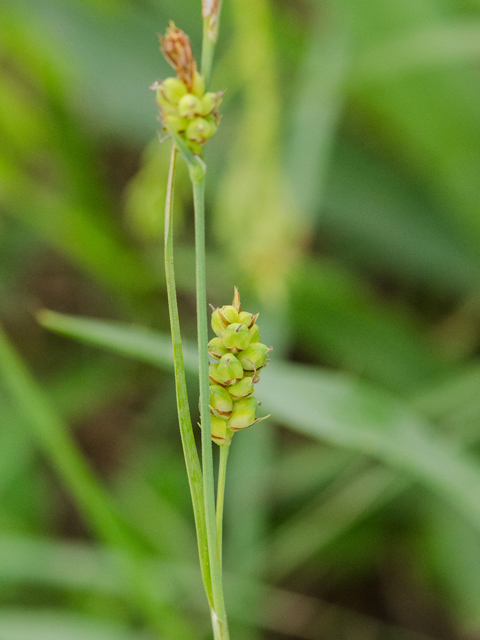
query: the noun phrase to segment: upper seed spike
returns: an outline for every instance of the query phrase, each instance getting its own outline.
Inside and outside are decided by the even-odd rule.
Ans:
[[[178,77],[184,82],[189,91],[193,90],[197,68],[193,55],[190,43],[188,36],[171,21],[164,37],[160,35],[161,51],[167,62],[173,67],[176,72]]]
[[[273,349],[260,342],[260,334],[256,321],[259,315],[241,311],[240,293],[235,286],[233,302],[220,308],[212,308],[212,328],[218,336],[209,342],[209,354],[219,361],[209,367],[209,376],[212,383],[210,409],[215,426],[212,430],[212,439],[218,444],[229,443],[234,431],[242,430],[269,417],[256,418],[256,410],[261,404],[254,396],[254,386],[259,380],[259,373],[268,363],[267,356]],[[223,425],[219,422],[219,418],[224,421]]]

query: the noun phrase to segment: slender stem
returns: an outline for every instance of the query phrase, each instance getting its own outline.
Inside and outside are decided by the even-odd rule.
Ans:
[[[174,144],[172,147],[165,208],[165,242],[164,246],[166,281],[174,360],[177,406],[181,437],[193,505],[202,576],[209,603],[212,608],[214,602],[213,597],[207,534],[204,506],[204,494],[201,468],[193,432],[188,401],[183,354],[176,291],[173,252],[173,228],[172,221],[174,182],[176,159],[176,148]]]
[[[222,551],[223,529],[223,513],[225,488],[226,472],[228,457],[230,446],[229,444],[220,446],[220,451],[219,470],[217,486],[216,518],[217,540],[217,551],[218,561],[220,565],[222,569]]]
[[[205,83],[207,88],[209,87],[214,54],[218,33],[221,9],[222,4],[222,0],[216,0],[209,9],[207,14],[203,11],[203,34],[202,49],[201,72],[205,79]]]
[[[214,482],[209,397],[208,331],[205,269],[206,265],[205,246],[205,182],[203,178],[200,182],[192,181],[193,187],[195,218],[196,276],[198,348],[199,355],[200,407],[202,430],[202,455],[205,516],[212,583],[213,601],[212,620],[215,629],[219,629],[222,634],[215,637],[228,639],[228,628],[223,594],[222,571],[217,555],[217,545]]]
[[[208,324],[207,319],[205,238],[205,171],[201,174],[199,166],[189,165],[190,174],[193,186],[195,217],[196,281],[197,305],[197,324],[199,359],[200,397],[200,407],[202,430],[202,460],[205,516],[214,605],[211,609],[212,626],[215,640],[229,640],[228,624],[224,601],[223,589],[221,555],[218,554],[212,448],[209,400]],[[201,70],[207,88],[209,87],[215,47],[217,37],[221,0],[213,4],[210,15],[204,17]],[[218,540],[222,541],[221,532]]]
[[[216,41],[211,38],[210,33],[210,17],[203,18],[203,33],[202,48],[201,73],[205,80],[205,85],[208,90],[210,82],[213,59]]]

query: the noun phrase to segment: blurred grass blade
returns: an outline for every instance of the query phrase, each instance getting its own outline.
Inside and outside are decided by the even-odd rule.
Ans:
[[[428,200],[424,189],[418,192],[413,184],[400,177],[382,160],[351,143],[342,142],[337,144],[334,152],[320,220],[320,232],[334,237],[338,255],[346,264],[358,266],[362,272],[367,268],[371,272],[393,276],[407,284],[424,287],[435,291],[463,295],[477,288],[480,275],[480,264],[478,250],[467,247],[455,225],[442,219],[438,211]]]
[[[32,377],[0,328],[0,377],[15,405],[22,414],[26,424],[30,426],[35,438],[67,487],[72,491],[79,506],[90,524],[107,543],[119,545],[131,549],[135,544],[110,499],[78,450],[69,434],[68,428],[57,415],[44,394]]]
[[[350,58],[349,53],[350,44],[347,32],[339,16],[340,9],[329,6],[326,17],[323,10],[318,9],[318,15],[311,31],[310,43],[301,66],[295,89],[295,102],[293,106],[293,128],[287,154],[286,174],[299,210],[298,214],[308,223],[316,211],[323,196],[323,188],[332,146],[344,105],[345,93],[345,82],[349,69]]]
[[[119,513],[116,506],[79,451],[69,434],[68,427],[62,421],[17,354],[0,327],[0,378],[10,396],[21,411],[26,424],[30,427],[33,436],[65,485],[72,494],[87,522],[102,540],[109,544],[120,548],[133,557],[144,555],[148,547],[123,519]],[[160,608],[155,602],[153,596],[147,588],[142,574],[134,564],[129,569],[129,580],[136,603],[155,628],[160,632],[164,632],[177,640],[185,640],[191,636],[189,625],[172,609]]]
[[[469,19],[453,21],[443,24],[430,24],[395,37],[391,37],[383,43],[375,43],[371,49],[360,55],[352,72],[350,83],[356,87],[378,82],[390,81],[404,75],[426,71],[433,67],[470,62],[478,62],[480,58],[480,22]]]
[[[425,510],[423,544],[420,551],[431,572],[440,582],[444,596],[457,617],[462,623],[462,627],[474,637],[480,628],[480,573],[477,569],[480,565],[480,549],[477,532],[453,515],[441,509],[440,505],[428,504]]]
[[[431,429],[427,422],[400,400],[375,387],[343,374],[335,374],[312,367],[276,363],[262,378],[262,395],[265,400],[266,409],[282,422],[300,432],[326,441],[335,446],[352,448],[371,456],[420,480],[457,509],[480,531],[480,469],[474,460],[456,450],[451,443],[445,441]]]
[[[155,333],[142,327],[129,327],[122,323],[117,323],[65,315],[48,310],[42,310],[37,316],[40,323],[45,327],[66,336],[79,339],[92,345],[109,348],[128,357],[136,358],[153,365],[169,368],[173,365],[173,353],[170,335]],[[184,358],[186,371],[197,373],[197,355],[195,349],[187,345],[184,349]]]
[[[407,478],[402,478],[390,469],[380,467],[363,471],[355,475],[352,481],[337,491],[326,501],[315,499],[313,506],[310,502],[301,513],[283,523],[275,532],[272,539],[268,541],[269,553],[274,560],[270,572],[276,579],[283,578],[307,560],[322,550],[359,521],[388,503],[408,486],[409,482]]]
[[[262,377],[262,396],[266,409],[279,421],[299,432],[334,445],[356,450],[373,457],[420,480],[457,509],[480,531],[480,470],[473,460],[458,451],[436,434],[427,422],[404,402],[378,388],[346,375],[333,373],[318,368],[276,362]],[[158,348],[158,338],[149,339],[150,334],[127,327],[121,328],[117,325],[109,338],[103,346],[154,364]],[[74,318],[76,331],[70,326],[70,335],[89,341],[93,334],[96,344],[101,345],[97,334],[107,335],[109,323]],[[48,328],[57,328],[64,333],[68,318],[56,313],[48,319]],[[172,366],[172,356],[169,363],[162,352],[156,363],[163,368]],[[124,349],[127,343],[135,344],[135,348]]]
[[[418,410],[436,418],[444,418],[456,413],[466,406],[469,406],[480,398],[480,363],[476,360],[472,360],[461,368],[457,368],[452,375],[443,378],[435,384],[431,384],[427,387],[416,391],[411,400]]]
[[[59,586],[74,593],[77,589],[91,589],[98,592],[118,596],[129,590],[123,579],[125,574],[120,569],[125,559],[84,543],[60,542],[53,543],[36,538],[10,538],[0,536],[0,581],[10,584]],[[254,580],[241,580],[234,574],[228,574],[228,587],[231,592],[238,587],[251,593],[253,598],[263,606],[253,613],[241,607],[234,598],[231,603],[231,618],[245,623],[254,624],[283,636],[293,636],[306,640],[316,640],[320,637],[333,637],[332,632],[337,621],[351,620],[355,629],[375,630],[376,636],[393,640],[429,640],[425,636],[383,623],[372,618],[312,597],[273,587]],[[199,574],[194,565],[150,563],[147,572],[152,578],[152,591],[159,601],[191,596],[194,610],[200,612],[204,611],[201,581],[194,579]],[[70,640],[76,636],[65,635],[61,640]],[[89,640],[90,636],[83,635],[81,640]],[[116,639],[124,640],[120,634]]]
[[[302,268],[297,270],[292,280],[290,308],[290,315],[294,339],[298,344],[309,345],[309,354],[325,362],[344,367],[376,382],[397,393],[412,393],[442,376],[449,375],[453,367],[452,363],[435,351],[412,317],[397,309],[391,308],[369,290],[364,281],[330,263],[304,263]]]
[[[22,420],[19,419],[17,412],[12,409],[7,403],[0,393],[0,428],[0,451],[0,496],[14,484],[25,472],[32,463],[34,459],[34,452],[29,439],[25,433],[25,426]]]

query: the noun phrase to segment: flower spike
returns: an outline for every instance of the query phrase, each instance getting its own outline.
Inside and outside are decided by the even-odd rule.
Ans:
[[[221,446],[229,445],[234,432],[242,430],[260,422],[268,417],[256,418],[256,410],[260,404],[254,396],[254,386],[259,380],[259,372],[267,365],[267,356],[273,349],[260,342],[260,334],[256,322],[259,315],[241,311],[240,293],[235,286],[232,305],[226,305],[220,308],[212,308],[211,326],[216,335],[209,343],[209,355],[217,361],[210,365],[211,395],[210,411],[212,415],[212,440]]]

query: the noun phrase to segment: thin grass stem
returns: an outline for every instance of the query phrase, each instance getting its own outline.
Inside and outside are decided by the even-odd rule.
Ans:
[[[205,85],[208,89],[210,83],[211,74],[216,41],[210,37],[210,17],[203,18],[203,33],[202,48],[201,69],[201,73],[205,80]]]
[[[194,438],[188,401],[185,372],[176,289],[174,267],[173,234],[172,214],[173,209],[174,182],[177,150],[174,144],[172,148],[168,179],[165,209],[165,239],[164,248],[166,283],[172,340],[174,359],[175,378],[177,407],[181,437],[194,513],[202,577],[210,607],[214,605],[212,589],[212,585],[204,506],[204,492],[201,467]]]
[[[217,638],[228,639],[228,627],[223,595],[222,572],[217,553],[217,541],[213,463],[209,398],[210,391],[209,386],[208,333],[205,266],[206,268],[205,241],[205,182],[203,178],[200,182],[192,181],[194,198],[195,227],[196,269],[197,323],[199,363],[200,393],[200,409],[202,429],[202,455],[205,516],[212,583],[213,600],[212,621]]]
[[[217,540],[217,553],[220,569],[222,569],[222,561],[223,529],[223,517],[224,503],[225,487],[227,463],[230,446],[229,444],[220,446],[220,451],[219,470],[217,486],[216,518]]]

